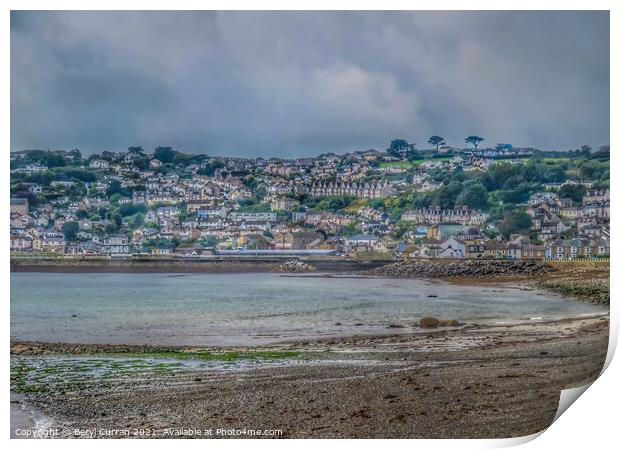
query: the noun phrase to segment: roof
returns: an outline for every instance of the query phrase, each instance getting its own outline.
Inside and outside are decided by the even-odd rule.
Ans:
[[[358,234],[348,238],[347,240],[360,241],[366,240],[370,241],[374,241],[378,240],[378,237],[371,235]]]

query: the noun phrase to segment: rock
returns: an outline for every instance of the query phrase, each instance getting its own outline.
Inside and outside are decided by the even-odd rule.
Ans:
[[[308,272],[312,272],[317,269],[313,266],[301,261],[288,261],[281,264],[276,271],[283,272],[290,272],[297,273]]]
[[[337,326],[341,326],[343,324],[339,322],[338,322],[333,325]]]
[[[400,324],[397,324],[393,323],[388,325],[388,328],[403,328],[404,326]]]
[[[439,320],[433,317],[425,317],[419,320],[419,326],[422,328],[437,328],[440,322]]]
[[[442,320],[439,322],[439,326],[456,327],[462,325],[456,320]]]
[[[483,259],[467,259],[457,262],[447,262],[443,260],[417,260],[413,259],[382,266],[370,271],[370,275],[375,275],[395,277],[485,277],[508,276],[529,276],[549,273],[557,270],[547,263],[541,261],[527,260],[505,260]],[[434,295],[427,295],[433,298]]]
[[[13,346],[12,345],[10,353],[16,355],[21,354],[28,351],[28,346],[24,345],[17,344]]]

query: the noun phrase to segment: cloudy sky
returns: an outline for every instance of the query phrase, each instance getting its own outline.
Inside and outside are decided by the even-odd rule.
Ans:
[[[11,16],[11,144],[12,150],[38,148],[67,149],[78,148],[87,153],[104,150],[121,150],[134,144],[149,149],[157,145],[170,145],[182,151],[244,156],[295,156],[373,148],[384,149],[392,138],[405,138],[425,149],[429,135],[440,134],[452,145],[462,145],[466,135],[479,134],[491,145],[500,142],[546,149],[572,149],[586,143],[594,147],[609,143],[609,18],[608,12],[104,12],[13,12]]]

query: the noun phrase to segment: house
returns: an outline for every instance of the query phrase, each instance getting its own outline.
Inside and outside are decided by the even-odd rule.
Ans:
[[[602,203],[610,200],[610,194],[609,189],[591,189],[586,192],[586,195],[582,197],[582,202],[584,206],[597,203]]]
[[[545,259],[545,245],[523,244],[521,248],[522,259],[532,259],[541,260]]]
[[[127,254],[131,253],[131,244],[130,239],[128,236],[121,234],[113,234],[104,238],[101,247],[101,252],[107,254]]]
[[[376,246],[380,239],[377,236],[365,234],[359,234],[345,239],[345,248],[349,251],[368,251],[372,249]]]
[[[10,243],[10,251],[18,251],[31,250],[33,243],[33,237],[26,235],[20,235],[16,236],[11,236]]]
[[[109,161],[108,161],[104,159],[94,159],[90,161],[89,166],[90,168],[97,169],[108,169],[109,167]]]
[[[179,217],[179,209],[176,207],[162,206],[157,209],[157,222],[164,226],[168,226],[173,225],[178,223]]]
[[[438,255],[439,258],[464,258],[466,250],[465,249],[465,243],[462,241],[454,238],[450,238],[440,243],[440,251]]]
[[[271,202],[271,211],[283,211],[288,212],[295,208],[299,206],[300,202],[295,199],[287,197],[279,197]]]
[[[366,198],[370,199],[385,198],[392,196],[396,193],[395,189],[388,183],[346,183],[328,183],[323,182],[313,184],[309,189],[309,195],[314,197],[337,196],[352,196],[360,198]]]
[[[261,234],[253,233],[240,235],[237,241],[237,246],[242,247],[248,249],[272,249],[274,246],[273,241]]]
[[[233,212],[229,214],[229,218],[234,222],[245,221],[277,221],[277,214],[274,212],[260,212],[256,213],[246,212]]]
[[[64,236],[60,233],[45,233],[42,238],[40,244],[40,248],[42,252],[45,252],[57,254],[64,254],[65,250],[65,241]],[[33,246],[34,248],[34,241]]]
[[[29,203],[27,198],[10,198],[10,213],[27,214],[29,210]]]
[[[288,232],[276,232],[273,239],[275,248],[280,249],[309,249],[317,247],[322,244],[325,239],[324,235],[318,232],[310,231]]]
[[[156,169],[161,168],[163,164],[162,161],[161,161],[157,159],[151,159],[149,163],[149,167],[152,169]]]
[[[593,240],[582,238],[575,238],[568,240],[556,240],[548,244],[546,248],[546,258],[553,260],[568,260],[578,258],[588,258],[609,257],[610,251],[609,242],[603,239]]]
[[[206,247],[197,243],[195,244],[185,244],[181,245],[174,250],[174,254],[184,257],[208,256],[213,255],[213,248]]]
[[[400,220],[407,221],[412,221],[415,223],[427,224],[454,223],[465,225],[480,225],[484,223],[486,219],[486,215],[477,210],[467,208],[467,206],[457,207],[453,209],[442,209],[438,206],[433,207],[404,211]]]

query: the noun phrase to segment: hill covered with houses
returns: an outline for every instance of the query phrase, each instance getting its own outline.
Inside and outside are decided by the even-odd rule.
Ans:
[[[42,254],[94,256],[142,254],[203,257],[252,251],[289,253],[346,254],[353,257],[554,259],[609,258],[609,146],[594,151],[586,146],[574,151],[546,152],[499,143],[495,148],[479,148],[480,140],[471,148],[460,149],[438,144],[432,150],[421,150],[401,139],[393,141],[385,151],[369,150],[294,159],[270,158],[247,159],[184,153],[165,146],[148,151],[136,146],[120,152],[105,151],[84,158],[79,150],[65,151],[38,150],[11,152],[10,248],[14,257]]]

